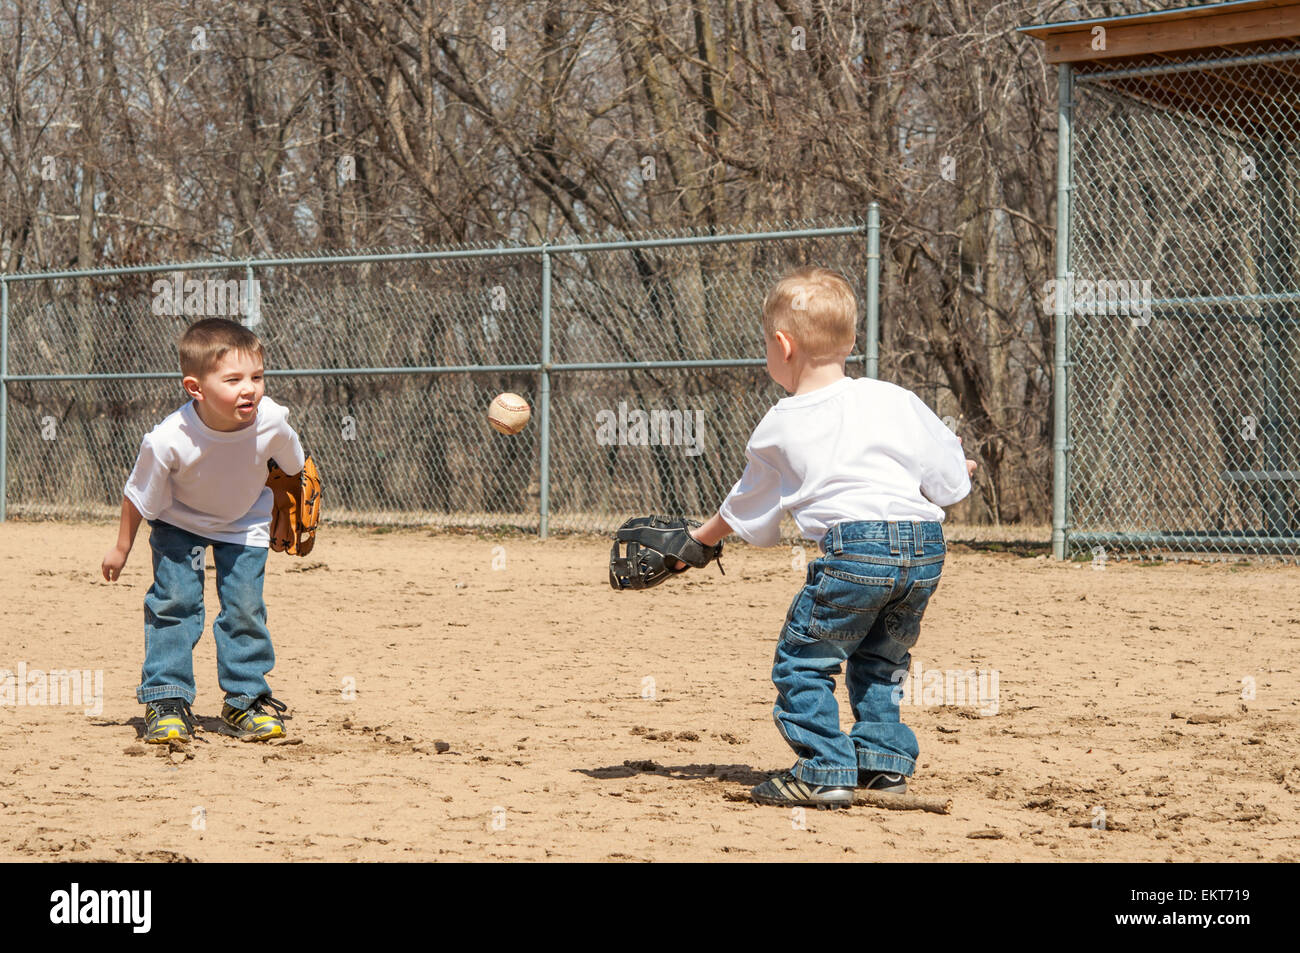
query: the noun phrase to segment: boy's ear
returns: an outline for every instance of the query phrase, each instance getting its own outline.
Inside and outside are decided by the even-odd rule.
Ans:
[[[777,330],[774,335],[780,347],[783,358],[787,362],[791,359],[795,346],[793,341],[785,331]]]
[[[182,382],[183,388],[189,396],[197,400],[202,400],[203,397],[199,380],[193,376],[185,376]]]

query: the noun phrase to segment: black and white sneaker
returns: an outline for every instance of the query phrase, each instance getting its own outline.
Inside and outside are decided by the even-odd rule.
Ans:
[[[758,785],[751,790],[751,798],[757,804],[792,807],[845,808],[853,804],[854,789],[850,787],[820,786],[807,784],[795,777],[791,771],[787,771]]]
[[[899,773],[880,771],[859,770],[858,777],[858,788],[885,793],[905,794],[907,789],[906,777]]]

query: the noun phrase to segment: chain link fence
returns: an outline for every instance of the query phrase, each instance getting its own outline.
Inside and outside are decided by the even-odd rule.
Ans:
[[[301,259],[274,259],[3,276],[3,362],[4,508],[23,518],[105,518],[114,516],[143,435],[186,400],[180,386],[175,341],[193,319],[232,313],[259,334],[267,351],[267,395],[291,408],[290,420],[319,461],[326,487],[326,519],[365,525],[423,525],[501,530],[609,532],[630,515],[652,511],[708,516],[740,475],[748,433],[782,392],[766,375],[760,309],[767,290],[791,268],[815,262],[842,271],[859,295],[861,347],[877,338],[866,311],[875,298],[877,215],[873,205],[869,221],[802,223],[777,231],[639,236],[635,239],[537,248],[480,247]],[[533,405],[533,422],[518,436],[501,436],[486,424],[487,405],[500,392],[517,392]],[[874,351],[850,357],[849,374],[874,372]]]
[[[1145,555],[1166,552],[1300,554],[1298,406],[1297,355],[1297,136],[1300,132],[1300,50],[1279,42],[1220,58],[1153,56],[1153,62],[1078,65],[1063,83],[1070,146],[1068,245],[1068,471],[1065,523],[1069,552],[1103,558],[1107,550]]]

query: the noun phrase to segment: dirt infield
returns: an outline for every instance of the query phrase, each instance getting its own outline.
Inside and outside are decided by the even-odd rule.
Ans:
[[[138,742],[142,708],[133,700],[142,654],[142,599],[150,581],[146,526],[118,584],[102,581],[98,564],[115,537],[115,526],[9,522],[0,526],[0,670],[25,668],[28,692],[51,669],[102,671],[102,703],[16,705],[22,687],[0,706],[0,859],[61,860],[1207,860],[1300,860],[1300,611],[1295,601],[1300,568],[1057,564],[1043,558],[955,551],[912,654],[923,670],[997,671],[996,694],[945,706],[923,674],[914,680],[919,703],[904,710],[923,747],[913,792],[953,804],[949,815],[866,806],[804,815],[731,800],[794,759],[772,724],[769,670],[776,632],[801,575],[789,549],[730,549],[724,578],[711,569],[639,595],[608,590],[605,542],[328,529],[306,561],[272,554],[265,593],[278,661],[270,683],[294,711],[288,744],[253,746],[203,731],[185,756]],[[208,580],[208,630],[196,651],[200,721],[213,729],[220,706],[211,633],[217,598]]]

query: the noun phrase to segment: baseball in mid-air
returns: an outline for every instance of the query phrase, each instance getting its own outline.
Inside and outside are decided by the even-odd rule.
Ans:
[[[511,393],[502,393],[495,397],[491,403],[488,414],[488,420],[492,427],[501,433],[509,435],[518,434],[528,423],[531,417],[531,408],[527,401],[518,395]]]

